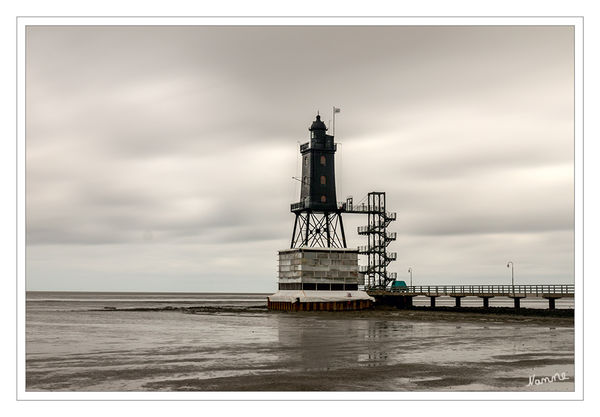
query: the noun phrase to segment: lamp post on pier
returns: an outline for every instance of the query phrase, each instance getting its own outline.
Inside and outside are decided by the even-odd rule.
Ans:
[[[507,268],[511,267],[511,278],[512,290],[514,296],[515,294],[514,281],[514,263],[511,261],[510,260],[507,264]]]
[[[408,272],[410,275],[410,285],[412,288],[413,283],[412,285],[412,267],[410,267],[408,268]]]

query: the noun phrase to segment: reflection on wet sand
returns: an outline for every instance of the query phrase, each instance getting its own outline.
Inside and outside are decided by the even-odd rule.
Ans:
[[[303,387],[306,380],[318,380],[319,387],[325,381],[332,386],[365,390],[416,390],[452,390],[459,385],[461,390],[525,390],[530,373],[541,372],[565,372],[571,378],[546,389],[573,390],[573,378],[572,329],[529,325],[509,325],[502,323],[489,324],[485,323],[409,322],[402,320],[365,319],[357,320],[338,320],[322,315],[315,315],[301,318],[285,315],[277,317],[280,350],[278,360],[280,368],[286,370],[287,389]]]
[[[32,391],[407,391],[552,391],[572,391],[574,387],[574,330],[571,318],[536,317],[425,311],[370,311],[350,313],[312,312],[293,313],[258,311],[237,306],[235,310],[218,308],[196,309],[193,314],[170,310],[135,311],[97,310],[98,305],[111,305],[94,299],[93,303],[78,302],[76,309],[62,308],[43,302],[28,304],[26,335],[26,389]],[[551,382],[528,385],[531,378]],[[565,379],[551,378],[556,373],[565,374]]]

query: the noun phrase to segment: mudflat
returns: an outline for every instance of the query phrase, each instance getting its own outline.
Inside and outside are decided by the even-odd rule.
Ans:
[[[416,307],[409,310],[385,308],[351,312],[269,312],[263,304],[232,302],[197,305],[188,301],[177,303],[171,298],[167,300],[135,302],[130,294],[124,300],[106,297],[95,301],[46,301],[29,304],[27,317],[26,390],[31,391],[195,391],[199,392],[228,391],[311,391],[393,392],[446,391],[574,391],[574,329],[572,311],[545,312],[513,311],[492,308],[488,310]]]

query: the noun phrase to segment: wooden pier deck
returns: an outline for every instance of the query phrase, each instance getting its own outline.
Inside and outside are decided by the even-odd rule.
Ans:
[[[395,305],[399,307],[412,307],[412,298],[416,296],[430,296],[431,306],[435,308],[435,299],[440,296],[449,296],[455,298],[455,307],[461,307],[461,299],[468,296],[482,298],[483,307],[489,307],[489,299],[495,297],[508,297],[514,299],[514,308],[520,308],[520,300],[524,298],[543,298],[549,300],[549,310],[555,309],[555,300],[566,297],[574,298],[574,284],[551,284],[547,285],[443,285],[411,286],[396,288],[392,290],[367,290],[368,294],[375,297],[377,301]]]

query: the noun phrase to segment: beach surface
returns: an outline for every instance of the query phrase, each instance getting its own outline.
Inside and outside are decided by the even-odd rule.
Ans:
[[[403,310],[387,308],[355,312],[274,312],[265,310],[262,295],[170,295],[156,296],[121,294],[87,296],[28,294],[26,329],[26,390],[31,391],[357,391],[365,392],[442,391],[574,391],[574,330],[572,317],[561,317],[429,310],[425,309]]]

